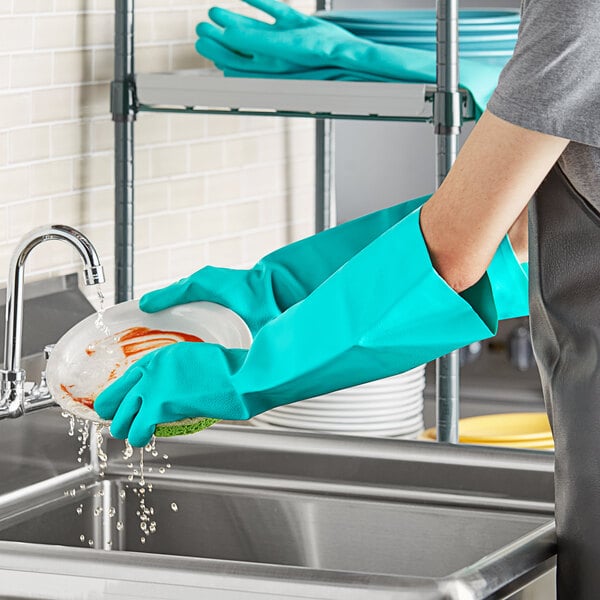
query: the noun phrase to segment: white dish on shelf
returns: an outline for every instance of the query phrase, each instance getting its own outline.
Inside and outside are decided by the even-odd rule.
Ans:
[[[312,398],[308,400],[302,401],[302,405],[309,407],[318,405],[320,407],[333,407],[345,406],[349,408],[354,407],[358,409],[364,406],[371,405],[378,405],[396,407],[404,406],[418,400],[422,397],[424,386],[410,390],[387,394],[379,394],[375,393],[369,394],[365,393],[359,394],[353,397],[341,398],[338,397],[334,398],[326,395],[321,397]]]
[[[351,430],[340,428],[330,428],[322,427],[318,429],[307,429],[303,427],[288,425],[278,425],[263,418],[263,414],[253,418],[251,424],[257,427],[282,431],[308,431],[313,433],[317,432],[368,437],[392,437],[408,439],[416,439],[424,428],[422,418],[420,421],[416,420],[409,428],[398,427],[392,425],[387,428],[383,428],[364,430]]]
[[[369,405],[355,410],[348,410],[344,413],[345,407],[324,407],[310,406],[310,407],[291,405],[274,409],[275,414],[303,416],[307,418],[337,418],[345,420],[348,419],[377,417],[380,418],[389,415],[407,415],[422,410],[423,406],[418,400],[409,405],[400,407],[392,405],[383,407]]]
[[[397,376],[393,379],[384,379],[367,383],[338,390],[333,394],[357,393],[361,390],[381,390],[379,391],[398,389],[398,387],[413,385],[422,381],[424,376],[424,372],[416,373],[411,372],[402,377]]]
[[[294,419],[268,413],[265,413],[260,420],[278,425],[312,430],[335,431],[377,431],[394,429],[402,433],[412,431],[419,427],[422,422],[422,417],[420,414],[415,417],[395,423],[392,419],[387,419],[381,422],[375,423],[357,422],[359,423],[342,423],[338,421],[322,420],[315,421],[307,419],[294,418]]]
[[[407,413],[391,413],[376,415],[355,415],[343,417],[336,415],[320,415],[316,418],[312,415],[305,415],[282,413],[278,413],[264,417],[269,421],[273,417],[289,423],[296,423],[305,424],[309,422],[315,425],[320,425],[337,424],[341,426],[364,425],[365,428],[376,428],[380,425],[386,425],[390,423],[400,423],[409,422],[421,415],[421,411],[417,409]]]

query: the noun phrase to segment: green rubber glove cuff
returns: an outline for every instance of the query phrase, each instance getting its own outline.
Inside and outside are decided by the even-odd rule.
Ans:
[[[487,271],[492,287],[496,305],[498,309],[498,320],[525,316],[529,315],[528,286],[528,265],[519,263],[507,234],[503,239],[490,264]]]

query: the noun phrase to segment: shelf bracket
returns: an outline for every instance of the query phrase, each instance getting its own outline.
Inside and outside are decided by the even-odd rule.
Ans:
[[[112,116],[112,120],[116,122],[135,121],[138,111],[138,107],[135,84],[133,77],[129,79],[111,82],[110,97],[110,108]]]
[[[461,92],[457,91],[436,91],[433,95],[433,113],[434,133],[438,135],[459,135],[463,122],[462,115],[462,106],[463,100]]]

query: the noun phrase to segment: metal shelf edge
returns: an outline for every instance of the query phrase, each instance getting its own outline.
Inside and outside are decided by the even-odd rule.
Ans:
[[[220,72],[209,69],[200,69],[162,73],[136,74],[137,97],[141,111],[190,113],[235,114],[258,116],[275,116],[379,120],[391,120],[415,122],[430,122],[433,116],[432,95],[435,87],[421,83],[395,83],[298,80],[286,79],[226,78]],[[465,101],[465,118],[470,118],[471,102]]]

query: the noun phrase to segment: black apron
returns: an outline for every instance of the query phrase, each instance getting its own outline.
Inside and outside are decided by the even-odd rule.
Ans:
[[[542,381],[546,406],[552,424],[555,443],[555,491],[558,544],[558,600],[598,600],[600,596],[600,263],[600,214],[574,188],[557,164],[542,183],[530,208],[530,303],[533,343]]]

